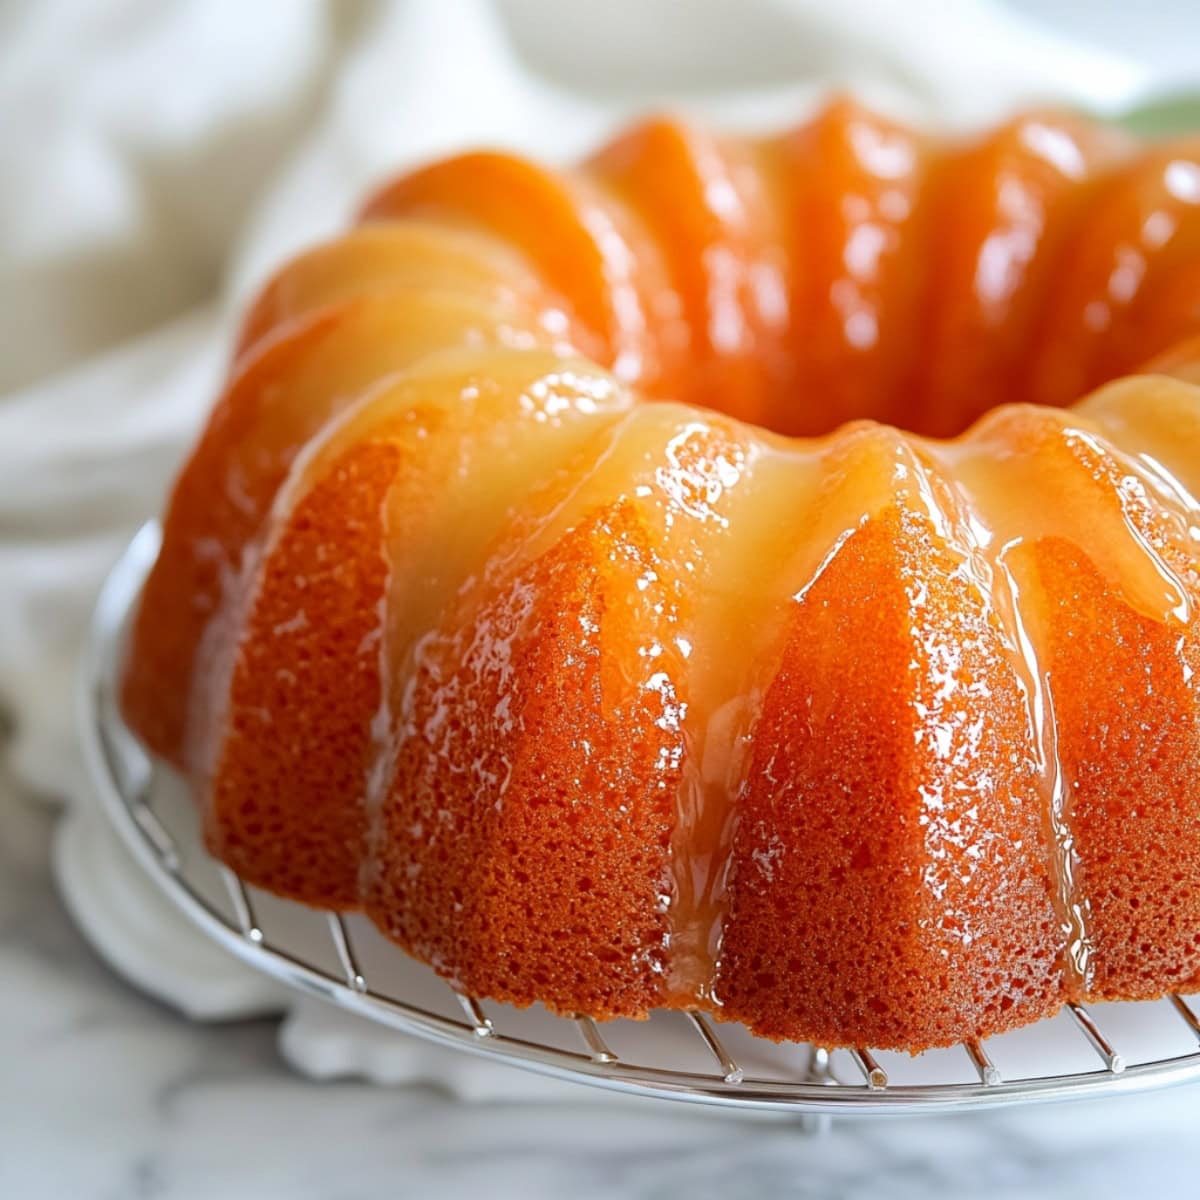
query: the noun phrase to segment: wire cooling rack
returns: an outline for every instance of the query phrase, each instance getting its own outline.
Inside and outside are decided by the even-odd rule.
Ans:
[[[81,726],[88,762],[103,805],[117,832],[165,896],[206,934],[258,970],[298,990],[399,1031],[561,1078],[639,1094],[716,1105],[822,1114],[936,1112],[1143,1090],[1200,1078],[1200,1017],[1182,996],[1141,1003],[1070,1006],[1055,1018],[995,1038],[911,1057],[865,1048],[830,1051],[819,1046],[771,1044],[734,1025],[715,1026],[704,1014],[656,1013],[646,1022],[615,1021],[602,1027],[585,1015],[568,1018],[481,1002],[458,992],[388,943],[363,918],[309,910],[250,888],[204,852],[193,807],[179,778],[149,759],[119,717],[115,696],[117,673],[129,612],[158,549],[159,528],[145,526],[110,574],[96,606],[82,678]]]

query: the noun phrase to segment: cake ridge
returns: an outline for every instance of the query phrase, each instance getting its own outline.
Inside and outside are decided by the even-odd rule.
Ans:
[[[359,218],[366,222],[394,220],[412,213],[440,216],[495,235],[533,260],[552,292],[570,298],[580,350],[608,366],[622,382],[652,378],[657,352],[653,340],[641,336],[654,325],[647,299],[662,276],[651,268],[657,258],[653,241],[637,228],[636,217],[601,193],[584,174],[552,171],[524,158],[478,150],[434,164],[391,182],[369,199]],[[649,288],[638,276],[648,271],[653,277]],[[472,178],[469,189],[459,187],[460,177]]]
[[[972,532],[985,527],[984,557],[1003,586],[991,588],[992,601],[1001,601],[1022,660],[1035,738],[1043,768],[1044,792],[1051,837],[1057,900],[1065,935],[1066,996],[1083,1000],[1093,992],[1096,948],[1089,895],[1080,884],[1081,859],[1071,820],[1070,782],[1060,755],[1055,700],[1056,684],[1047,662],[1046,602],[1036,573],[1031,567],[1022,545],[1045,537],[1077,544],[1081,533],[1077,524],[1065,519],[1051,492],[1041,506],[1049,520],[1019,522],[1021,537],[1015,539],[1012,519],[995,521],[1001,490],[972,488],[978,482],[979,468],[967,466],[976,447],[972,435],[981,440],[1016,423],[1037,422],[1065,447],[1080,442],[1096,459],[1118,465],[1126,484],[1143,483],[1156,490],[1168,521],[1177,525],[1175,507],[1194,510],[1196,503],[1177,482],[1164,488],[1161,472],[1139,455],[1127,454],[1110,440],[1102,422],[1094,422],[1078,412],[1017,407],[994,410],[977,427],[951,446],[936,444],[931,453],[951,458],[957,473],[954,488],[968,493]],[[1139,530],[1124,489],[1114,486],[1111,491],[1120,514],[1097,523],[1102,510],[1090,510],[1092,540],[1104,546],[1127,545],[1132,554],[1093,558],[1093,564],[1133,609],[1183,628],[1191,621],[1194,605],[1189,588],[1158,546]],[[1145,565],[1136,573],[1165,587],[1165,593],[1147,582],[1130,587],[1129,558]],[[1032,473],[1023,486],[1041,487],[1046,470],[1038,470],[1036,454],[1025,464]],[[1085,476],[1089,470],[1085,458],[1072,457],[1068,470]],[[1143,402],[1144,392],[1131,380],[1125,389]],[[996,471],[995,462],[987,461],[984,471]]]
[[[412,589],[402,590],[402,582],[421,572],[397,556],[403,524],[396,521],[397,498],[389,497],[387,527],[389,583],[381,600],[381,625],[386,635],[380,640],[381,704],[373,719],[375,749],[366,794],[370,849],[363,877],[363,895],[374,889],[384,806],[393,782],[406,709],[424,647],[438,635],[438,623],[455,599],[480,580],[447,578],[438,597],[415,604]],[[551,480],[570,461],[621,421],[630,403],[616,381],[581,359],[515,352],[508,365],[524,378],[505,381],[518,395],[509,422],[521,415],[526,419],[561,424],[565,414],[586,418],[591,429],[563,445],[545,443],[538,464],[544,480]],[[526,506],[530,500],[509,482],[510,509],[505,513],[504,490],[491,475],[488,486],[488,502],[499,521],[476,523],[472,534],[485,549],[484,559],[499,570],[499,547],[511,539],[508,532],[512,509]],[[462,372],[462,390],[480,392],[470,369],[473,360],[481,369],[478,377],[491,387],[501,377],[493,355],[458,349],[424,366]],[[419,394],[423,381],[412,371],[399,384]],[[428,522],[435,505],[432,494],[419,520]],[[560,397],[574,394],[575,408]],[[461,480],[464,465],[460,459],[457,470]],[[437,553],[444,551],[444,543],[437,542]]]
[[[268,335],[239,357],[195,451],[174,483],[166,525],[165,547],[148,581],[134,633],[140,652],[132,658],[123,686],[126,706],[139,712],[138,718],[153,749],[174,760],[180,757],[196,649],[231,580],[243,569],[242,554],[258,535],[297,452],[339,412],[357,402],[361,391],[457,337],[500,344],[521,325],[520,313],[498,323],[499,308],[471,295],[447,295],[430,288],[415,306],[411,295],[360,296],[304,315]],[[153,619],[155,609],[173,613],[169,622]],[[186,537],[171,537],[175,524],[186,530]],[[155,687],[155,680],[171,680],[171,687]]]
[[[1148,329],[1137,317],[1152,278],[1180,255],[1190,262],[1200,235],[1200,188],[1195,175],[1200,142],[1194,137],[1155,143],[1108,166],[1085,192],[1083,213],[1070,232],[1061,270],[1048,282],[1028,380],[1031,401],[1055,404],[1084,395],[1103,381],[1138,368],[1149,357],[1194,331],[1194,311],[1187,296],[1183,312],[1160,314],[1160,320]],[[1174,163],[1187,172],[1186,187],[1173,186],[1170,175]],[[1153,348],[1144,344],[1147,333],[1161,339]]]
[[[983,603],[993,616],[1025,704],[1030,742],[1035,756],[1037,782],[1047,834],[1044,848],[1060,930],[1060,959],[1063,996],[1083,997],[1088,991],[1092,948],[1086,899],[1078,894],[1076,856],[1070,824],[1063,767],[1059,752],[1052,680],[1046,665],[1036,599],[1032,598],[1033,584],[1011,560],[1011,552],[1022,550],[1020,541],[1003,540],[995,523],[988,523],[992,507],[983,498],[968,491],[970,476],[956,475],[939,455],[946,448],[925,444],[919,454],[941,477],[941,491],[954,509],[953,527],[976,574]],[[994,410],[962,438],[961,446],[987,431],[987,426],[1005,421],[1004,410]]]
[[[673,285],[678,313],[666,312],[662,334],[668,363],[684,359],[692,366],[684,394],[675,396],[758,424],[757,395],[768,381],[781,382],[778,347],[788,311],[783,264],[769,253],[773,239],[764,233],[773,224],[764,179],[752,168],[755,147],[702,130],[668,114],[645,119],[595,153],[579,169],[579,174],[597,184],[610,205],[619,207],[641,222],[661,249],[664,270]],[[667,384],[650,385],[650,390],[670,392]]]
[[[1050,897],[1029,850],[1000,852],[1000,831],[1012,823],[1013,836],[1036,838],[1042,818],[1030,771],[1023,759],[1007,766],[992,756],[1003,730],[1019,747],[1026,720],[982,603],[964,609],[961,630],[939,630],[938,614],[963,601],[973,586],[961,553],[943,546],[928,513],[901,500],[863,513],[801,594],[788,646],[757,730],[754,771],[741,801],[732,921],[727,923],[718,986],[728,1015],[774,1037],[844,1038],[889,1048],[903,1039],[899,1031],[921,1014],[920,1044],[943,1044],[964,1031],[1031,1019],[1044,1009],[1051,980],[1050,945]],[[1003,919],[974,908],[967,899],[983,886],[1001,893],[1032,922],[1025,941],[1004,943]],[[883,721],[872,719],[870,695],[884,689],[896,698]],[[863,467],[890,475],[892,454],[875,450]],[[1025,946],[1042,947],[1042,966],[1025,958]],[[792,896],[790,913],[775,907],[774,894]],[[901,495],[918,487],[910,475],[895,484]],[[848,898],[826,907],[820,896],[840,893]],[[866,679],[853,675],[860,645]],[[982,972],[974,985],[963,972]]]
[[[430,290],[431,281],[436,280],[436,290],[507,304],[537,308],[547,304],[543,286],[519,254],[496,239],[477,232],[414,217],[402,222],[361,225],[303,252],[265,282],[243,319],[234,351],[234,363],[257,348],[262,339],[300,319],[364,295],[385,296],[398,291]]]

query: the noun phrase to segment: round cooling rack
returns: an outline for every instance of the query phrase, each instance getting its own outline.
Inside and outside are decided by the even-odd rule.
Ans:
[[[205,853],[186,787],[172,771],[151,761],[121,720],[116,703],[117,675],[129,612],[158,549],[159,527],[151,523],[140,532],[111,573],[99,597],[85,656],[81,702],[82,733],[91,773],[111,823],[168,902],[245,963],[291,987],[398,1031],[557,1077],[636,1094],[736,1108],[813,1113],[909,1114],[972,1109],[1101,1094],[1127,1093],[1200,1079],[1200,1017],[1181,996],[1135,1003],[1070,1006],[1052,1019],[995,1038],[913,1056],[863,1048],[829,1051],[818,1046],[770,1043],[733,1024],[717,1027],[704,1015],[658,1012],[645,1022],[617,1021],[600,1026],[585,1015],[569,1018],[480,1001],[456,991],[389,943],[364,918],[312,911],[249,887]]]

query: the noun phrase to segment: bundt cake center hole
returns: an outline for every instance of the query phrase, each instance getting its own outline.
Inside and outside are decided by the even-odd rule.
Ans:
[[[968,391],[943,399],[931,406],[926,395],[916,386],[899,393],[858,394],[851,405],[827,394],[826,388],[779,387],[767,402],[756,408],[740,401],[740,397],[717,392],[703,378],[682,397],[688,404],[723,416],[734,417],[767,432],[792,438],[824,438],[855,424],[870,422],[894,427],[906,435],[934,438],[957,438],[990,413],[1008,404],[1029,402],[1028,397],[1014,388],[1010,394],[995,396]],[[1055,397],[1050,407],[1065,407],[1083,396]],[[677,394],[652,396],[656,401],[675,402],[682,398]]]
[[[1019,369],[994,367],[986,347],[951,363],[931,364],[932,375],[963,375],[964,385],[939,384],[918,380],[894,388],[873,387],[849,364],[838,382],[831,374],[814,383],[788,381],[768,390],[766,398],[756,404],[735,390],[725,391],[700,369],[685,399],[696,406],[739,419],[774,434],[800,438],[822,438],[859,422],[873,422],[897,428],[902,434],[939,439],[955,439],[993,412],[1011,405],[1027,404],[1066,409],[1112,381],[1134,373],[1160,370],[1159,358],[1171,345],[1145,344],[1088,376],[1039,381],[1037,386],[1021,378]],[[667,401],[679,396],[662,396]]]

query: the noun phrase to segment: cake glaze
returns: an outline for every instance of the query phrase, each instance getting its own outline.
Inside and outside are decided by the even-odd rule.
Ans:
[[[1056,114],[1030,114],[968,142],[945,143],[839,100],[802,128],[763,140],[723,137],[665,118],[638,125],[574,170],[554,171],[503,154],[466,154],[395,180],[372,198],[355,230],[284,267],[247,314],[228,385],[170,500],[161,555],[143,593],[126,670],[123,709],[146,744],[194,780],[210,849],[249,882],[319,907],[365,910],[391,938],[475,995],[610,1018],[669,1007],[702,1008],[772,1037],[916,1049],[998,1032],[1053,1012],[1066,1000],[1149,996],[1197,986],[1200,973],[1200,739],[1195,678],[1200,411],[1196,345],[1179,341],[1200,328],[1200,144],[1141,147],[1111,129]]]

